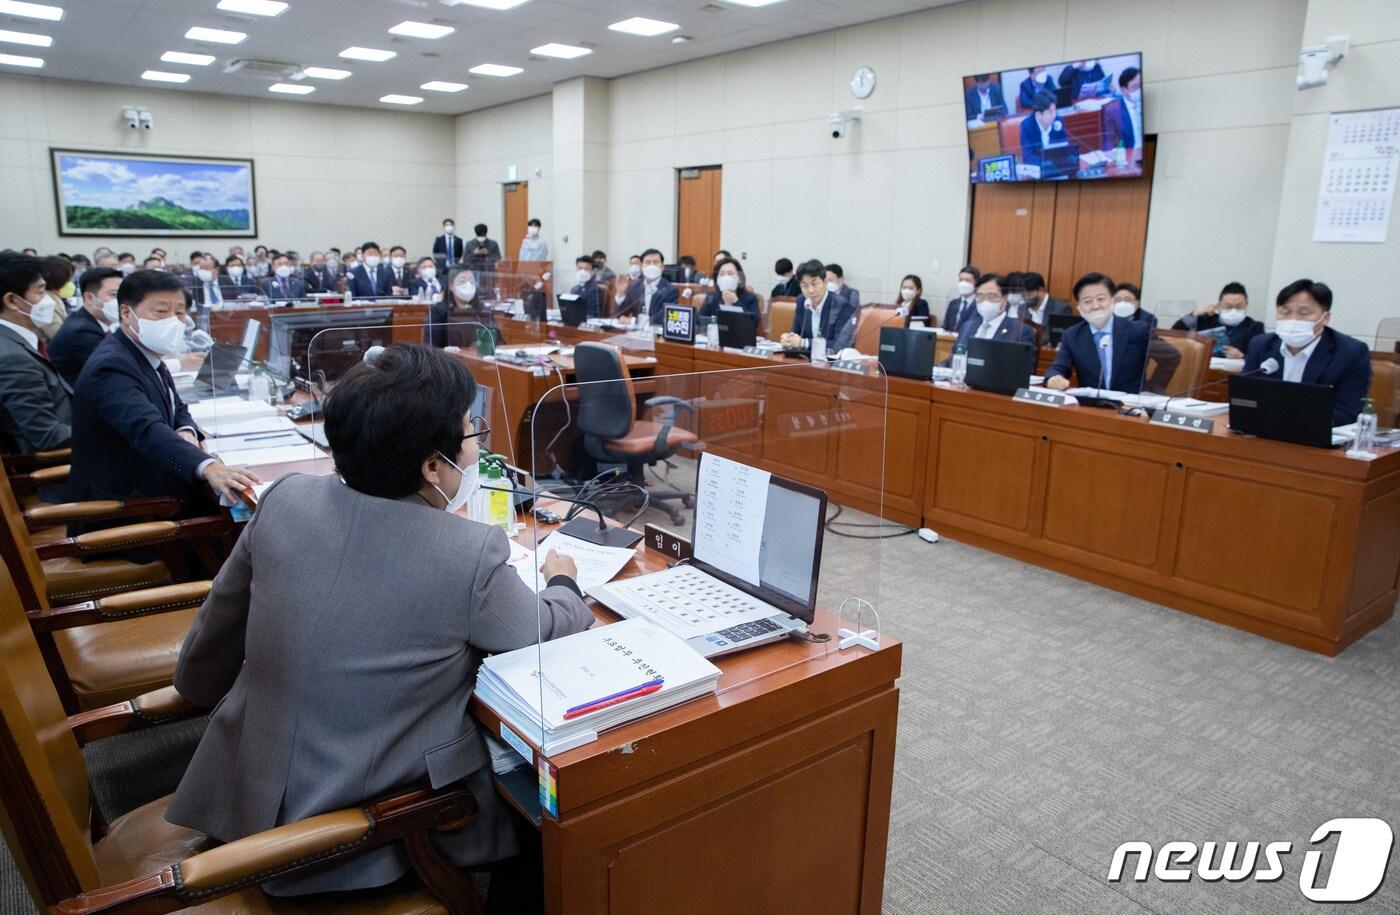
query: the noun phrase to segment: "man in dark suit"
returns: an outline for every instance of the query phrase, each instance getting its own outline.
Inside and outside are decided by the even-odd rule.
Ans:
[[[363,262],[352,269],[348,276],[348,288],[354,298],[371,298],[390,295],[393,285],[389,267],[382,262],[381,251],[377,243],[370,241],[362,245]]]
[[[440,270],[446,270],[462,259],[465,250],[464,241],[455,234],[455,220],[448,218],[443,220],[443,233],[435,238],[432,248],[432,253],[435,264]]]
[[[976,338],[1028,343],[1035,346],[1036,334],[1031,326],[1007,314],[1007,284],[1005,278],[993,273],[981,275],[975,291],[976,311],[959,326],[956,344],[966,346],[971,339]]]
[[[1051,297],[1048,293],[1043,275],[1033,270],[1019,274],[1022,296],[1021,305],[1013,312],[1017,318],[1032,325],[1036,332],[1037,339],[1043,339],[1050,315],[1065,315],[1072,314],[1073,310],[1068,302]]]
[[[664,275],[664,257],[658,249],[650,248],[642,253],[642,277],[630,283],[620,299],[616,299],[615,315],[621,316],[646,314],[652,324],[660,324],[666,304],[679,304],[679,291]]]
[[[1256,337],[1249,345],[1244,367],[1244,372],[1255,372],[1271,358],[1279,367],[1256,377],[1331,386],[1335,393],[1332,421],[1333,426],[1355,423],[1369,389],[1372,372],[1369,349],[1364,343],[1329,327],[1333,294],[1326,284],[1301,278],[1283,288],[1276,297],[1276,331]]]
[[[501,253],[498,243],[488,237],[488,227],[484,224],[477,224],[474,228],[475,237],[468,243],[464,260],[468,268],[479,274],[483,272],[490,272],[501,257]]]
[[[1151,330],[1148,324],[1114,316],[1112,306],[1115,283],[1101,273],[1089,273],[1079,279],[1074,287],[1079,313],[1086,321],[1066,330],[1051,366],[1046,372],[1045,386],[1053,390],[1064,390],[1070,387],[1069,375],[1074,371],[1079,387],[1100,388],[1132,394],[1141,393]]]
[[[576,296],[583,306],[585,318],[592,318],[600,315],[602,296],[595,274],[595,263],[591,255],[580,255],[576,260],[576,282],[570,290],[570,295]]]
[[[437,275],[435,259],[431,257],[420,258],[417,267],[417,275],[410,281],[409,292],[420,302],[436,302],[442,298],[443,286]]]
[[[1035,108],[1034,99],[1039,93],[1048,93],[1053,100],[1058,87],[1053,76],[1048,71],[1045,66],[1031,68],[1030,75],[1020,84],[1018,97],[1019,107],[1022,111]]]
[[[1020,128],[1020,141],[1023,164],[1038,166],[1042,164],[1044,150],[1048,147],[1061,146],[1069,141],[1062,121],[1058,118],[1055,98],[1052,92],[1041,92],[1035,96],[1030,107],[1033,111],[1022,120]]]
[[[337,291],[337,278],[330,270],[327,265],[326,255],[319,251],[312,251],[310,262],[303,272],[303,282],[306,293],[332,293]]]
[[[678,267],[676,274],[676,282],[687,284],[699,283],[706,279],[705,274],[698,270],[694,257],[687,255],[679,257]]]
[[[78,376],[90,355],[118,322],[117,290],[124,276],[116,268],[99,267],[85,271],[81,286],[82,306],[65,319],[58,333],[48,346],[49,356],[55,368],[70,386],[76,384]]]
[[[991,109],[1001,109],[997,117],[1006,115],[1005,103],[1000,84],[992,82],[989,74],[978,74],[974,80],[974,85],[967,88],[965,94],[966,119],[970,121],[982,117],[983,113]]]
[[[1057,77],[1059,87],[1067,91],[1071,102],[1080,96],[1083,87],[1103,80],[1105,75],[1103,68],[1097,60],[1076,61],[1062,69]]]
[[[1226,327],[1227,344],[1223,349],[1223,355],[1228,358],[1244,358],[1251,342],[1266,332],[1263,323],[1248,316],[1249,302],[1246,288],[1242,283],[1231,281],[1223,287],[1216,301],[1201,307],[1177,320],[1172,327],[1177,330],[1206,331],[1218,327]]]
[[[45,355],[37,329],[52,323],[54,311],[53,299],[47,295],[40,259],[9,252],[0,253],[0,439],[4,439],[0,446],[18,453],[33,453],[67,445],[72,435],[72,390]]]
[[[389,264],[392,281],[391,289],[395,295],[408,295],[415,276],[415,267],[409,265],[406,256],[406,249],[402,246],[395,245],[389,251],[390,256]]]
[[[829,262],[826,266],[826,279],[829,289],[848,302],[851,306],[854,312],[858,314],[861,308],[861,299],[859,291],[846,284],[844,277],[844,269],[838,264]]]
[[[75,386],[73,413],[73,454],[69,484],[71,499],[85,500],[167,496],[178,500],[187,516],[207,509],[205,484],[229,499],[260,482],[253,474],[226,466],[199,448],[199,434],[162,359],[179,351],[186,329],[177,313],[184,302],[185,287],[175,276],[155,271],[136,271],[122,282],[118,291],[120,324],[92,353]]]
[[[794,266],[791,260],[785,257],[777,260],[774,269],[779,281],[773,288],[770,297],[796,297],[800,295],[800,289],[794,271]]]
[[[976,266],[966,265],[959,271],[955,295],[950,297],[940,326],[944,329],[956,331],[964,321],[976,314],[974,293],[981,274]]]
[[[262,292],[270,301],[286,301],[305,297],[306,293],[304,280],[291,264],[287,254],[279,253],[272,260],[272,274],[261,281]]]
[[[810,260],[797,267],[797,275],[803,296],[797,303],[790,331],[781,335],[780,339],[785,348],[793,349],[814,337],[814,328],[820,328],[822,337],[826,339],[827,352],[833,355],[853,344],[856,327],[856,312],[848,301],[829,290],[826,279],[826,268],[820,261]]]

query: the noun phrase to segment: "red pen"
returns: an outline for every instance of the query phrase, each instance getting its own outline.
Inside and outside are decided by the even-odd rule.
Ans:
[[[633,691],[611,697],[591,704],[578,706],[565,712],[562,718],[566,721],[581,717],[596,711],[611,707],[636,698],[652,694],[658,691],[665,685],[661,682],[653,682]]]

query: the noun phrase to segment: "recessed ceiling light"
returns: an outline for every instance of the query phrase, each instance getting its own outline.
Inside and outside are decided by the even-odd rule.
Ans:
[[[349,59],[377,62],[387,61],[397,56],[397,52],[356,46],[351,46],[341,51],[338,56]]]
[[[531,53],[539,56],[562,59],[572,59],[593,53],[591,49],[577,46],[559,43],[548,43],[531,49]]]
[[[50,21],[60,21],[65,13],[61,7],[29,2],[21,2],[21,0],[0,0],[0,14],[7,14],[25,18],[29,18]]]
[[[30,33],[0,30],[0,42],[4,42],[37,47],[52,47],[53,40],[50,36]]]
[[[315,87],[308,85],[292,83],[279,83],[272,84],[269,88],[270,92],[286,94],[305,95],[315,91]]]
[[[192,27],[185,33],[185,37],[192,40],[203,41],[231,45],[240,43],[246,39],[246,33],[236,31],[202,27]]]
[[[613,23],[608,26],[610,30],[647,37],[653,37],[680,29],[679,24],[642,17],[634,17],[629,19]]]
[[[726,2],[732,3],[738,5],[755,8],[769,5],[782,1],[780,0],[726,0]]]
[[[279,15],[287,9],[289,4],[280,0],[219,0],[217,8],[225,11],[271,17]]]
[[[524,4],[527,0],[455,0],[455,2],[449,2],[448,5],[468,5],[495,10],[508,10]]]
[[[311,66],[303,68],[302,72],[305,76],[316,79],[339,80],[344,79],[352,75],[352,71],[340,69]]]
[[[198,54],[176,51],[166,51],[160,58],[161,62],[197,66],[207,66],[216,59],[213,55]]]
[[[410,20],[405,20],[387,30],[392,34],[418,38],[433,39],[439,39],[454,32],[455,28]]]
[[[429,81],[420,85],[420,88],[425,90],[443,92],[459,92],[467,89],[469,84],[445,81]]]
[[[154,70],[147,70],[141,74],[141,78],[146,80],[153,81],[173,83],[185,83],[191,78],[189,74]]]
[[[496,64],[487,63],[470,68],[468,72],[479,75],[498,77],[509,77],[523,72],[523,68]]]
[[[403,105],[415,105],[420,103],[424,100],[420,97],[396,94],[390,94],[380,97],[379,101],[385,103]]]
[[[42,68],[45,62],[41,58],[0,53],[0,65],[4,65],[33,68]]]

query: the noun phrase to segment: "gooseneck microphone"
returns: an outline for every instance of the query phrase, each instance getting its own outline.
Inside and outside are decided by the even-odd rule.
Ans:
[[[530,497],[534,499],[551,499],[591,509],[597,516],[596,526],[590,521],[578,518],[569,521],[558,528],[559,532],[596,545],[625,548],[631,548],[643,535],[624,527],[611,527],[607,525],[603,513],[595,502],[562,496],[548,491],[530,490],[495,484],[483,484],[482,489],[492,489]]]

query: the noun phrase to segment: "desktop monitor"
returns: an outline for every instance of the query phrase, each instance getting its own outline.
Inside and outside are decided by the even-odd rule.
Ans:
[[[880,327],[878,362],[886,374],[927,380],[931,377],[938,336],[927,331],[893,327]]]
[[[262,327],[261,323],[254,319],[250,319],[246,322],[241,344],[245,358],[249,361],[256,361],[257,348],[261,333]]]
[[[755,346],[757,338],[755,318],[745,312],[722,309],[713,317],[719,329],[719,341],[721,346],[739,349]]]
[[[320,310],[307,312],[290,309],[272,311],[269,315],[270,326],[267,365],[274,376],[285,379],[292,378],[294,361],[302,374],[324,371],[328,377],[334,378],[360,359],[369,346],[391,344],[393,307],[378,308],[352,308],[330,312]],[[329,329],[338,329],[341,333],[324,337],[312,347],[317,334]]]
[[[1134,52],[1083,60],[1062,61],[974,74],[962,78],[969,151],[970,176],[972,183],[1140,177],[1143,173],[1142,54]]]
[[[1018,388],[1027,387],[1036,365],[1036,348],[1030,343],[972,337],[968,343],[966,384],[973,389],[1013,395]]]
[[[1259,437],[1319,447],[1332,447],[1331,421],[1336,391],[1327,385],[1283,381],[1279,379],[1245,375],[1228,377],[1229,423],[1231,431],[1255,435]]]

